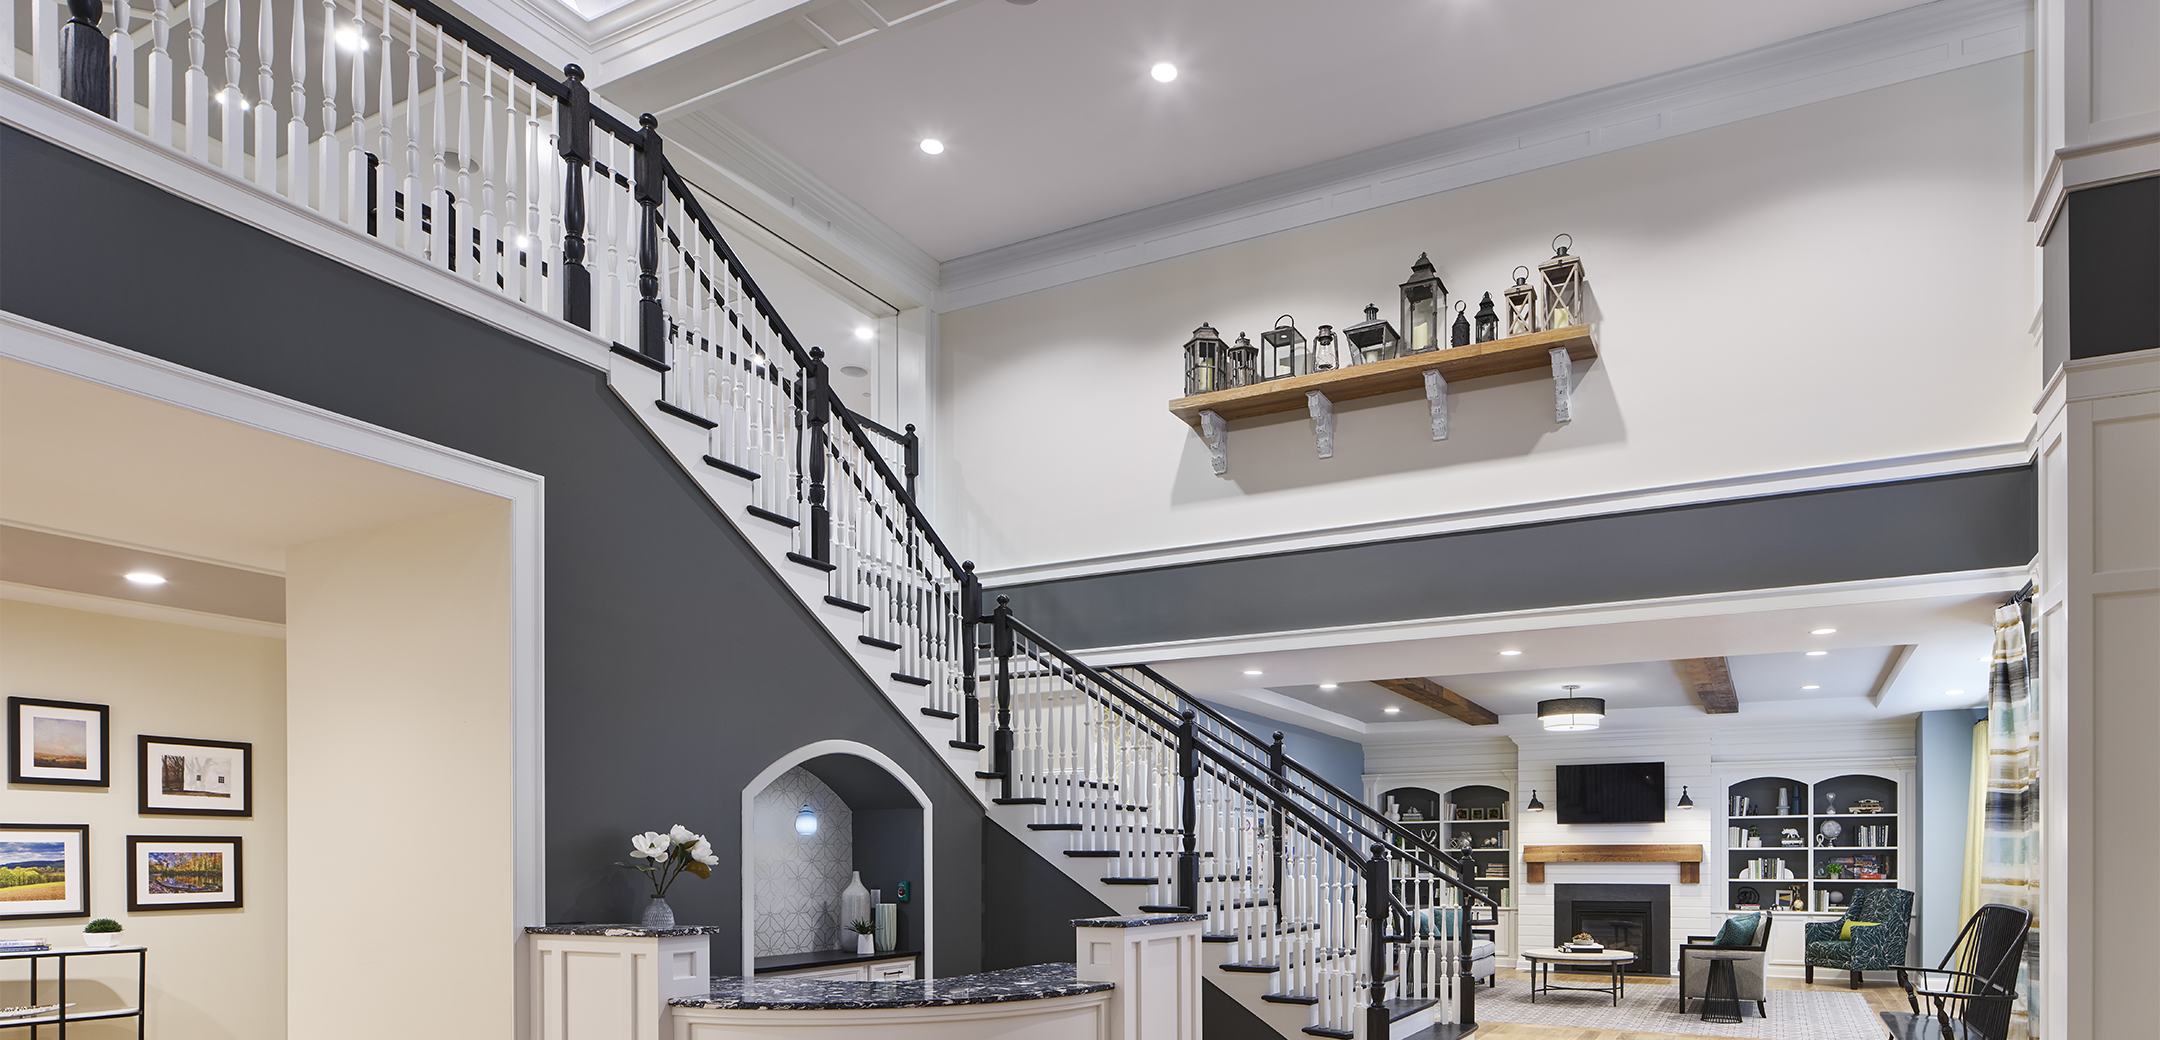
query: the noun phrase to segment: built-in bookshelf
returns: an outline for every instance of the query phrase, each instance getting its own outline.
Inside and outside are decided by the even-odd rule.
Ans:
[[[1467,852],[1475,865],[1475,886],[1503,907],[1514,906],[1512,890],[1514,832],[1509,794],[1501,788],[1485,785],[1469,785],[1451,789],[1443,806],[1445,846],[1459,852]]]
[[[1728,907],[1741,910],[1753,906],[1839,913],[1860,889],[1898,887],[1904,838],[1899,779],[1870,773],[1849,773],[1808,781],[1775,776],[1753,777],[1726,786],[1726,867]]]

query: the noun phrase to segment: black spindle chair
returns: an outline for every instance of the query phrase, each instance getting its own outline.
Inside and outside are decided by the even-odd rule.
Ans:
[[[1900,967],[1896,969],[1912,1012],[1881,1012],[1881,1018],[1889,1028],[1891,1040],[2005,1040],[2017,994],[2017,980],[2032,916],[2028,910],[2000,904],[1987,904],[1971,917],[1938,968]]]

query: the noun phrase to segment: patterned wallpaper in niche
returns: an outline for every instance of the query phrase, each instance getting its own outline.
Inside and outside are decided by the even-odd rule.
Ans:
[[[818,778],[798,766],[782,774],[754,798],[753,837],[755,845],[754,950],[757,957],[835,949],[839,947],[838,895],[848,885],[853,870],[852,813],[845,803]],[[795,816],[806,803],[818,813],[820,825],[816,834],[805,838],[794,831]]]

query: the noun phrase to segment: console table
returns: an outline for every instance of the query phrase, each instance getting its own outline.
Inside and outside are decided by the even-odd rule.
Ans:
[[[0,961],[30,961],[30,999],[33,1006],[38,1004],[39,961],[50,959],[57,961],[55,1003],[58,1007],[53,1013],[15,1018],[0,1018],[0,1030],[28,1028],[32,1037],[37,1036],[37,1026],[57,1026],[57,1036],[65,1039],[69,1023],[130,1018],[137,1020],[139,1038],[145,1035],[144,1002],[146,987],[146,947],[133,945],[105,947],[71,947],[0,954]],[[67,1011],[68,961],[74,957],[134,954],[137,959],[137,999],[133,1007],[71,1012]]]

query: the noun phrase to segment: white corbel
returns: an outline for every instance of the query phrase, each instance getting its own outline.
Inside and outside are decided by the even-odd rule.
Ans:
[[[1560,423],[1569,423],[1571,419],[1572,361],[1567,349],[1563,347],[1553,347],[1550,352],[1555,394],[1555,422]]]
[[[1208,447],[1213,471],[1217,476],[1226,475],[1228,466],[1227,445],[1227,425],[1225,420],[1213,410],[1202,410],[1199,414],[1201,423],[1200,431]]]
[[[1428,369],[1424,372],[1425,394],[1429,404],[1431,416],[1431,435],[1433,441],[1444,441],[1448,435],[1448,390],[1445,378],[1438,369]]]
[[[1332,401],[1320,390],[1311,390],[1306,393],[1308,407],[1314,426],[1318,458],[1327,459],[1333,456],[1334,414]]]

